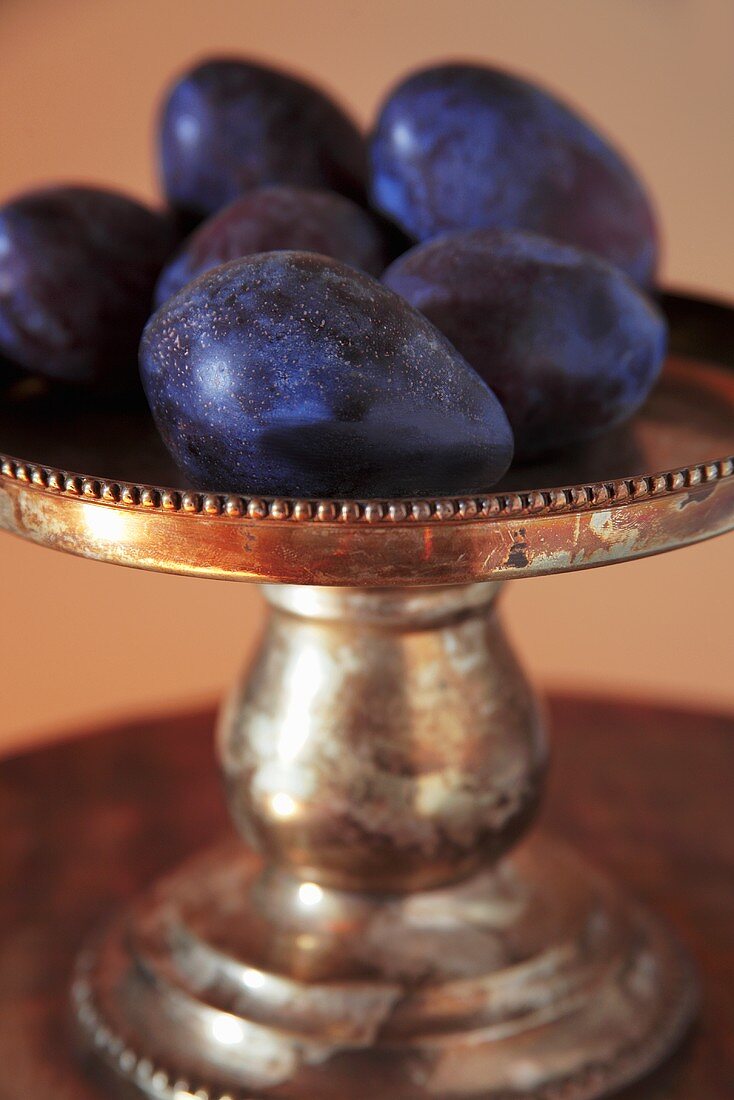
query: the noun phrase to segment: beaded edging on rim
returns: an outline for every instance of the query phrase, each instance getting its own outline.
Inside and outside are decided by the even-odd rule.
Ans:
[[[734,477],[734,456],[656,474],[568,487],[438,499],[364,500],[329,499],[323,500],[252,497],[235,494],[214,494],[93,478],[0,455],[0,480],[20,482],[41,491],[129,509],[198,515],[255,521],[390,524],[441,521],[467,522],[507,517],[519,518],[546,513],[553,514],[584,511],[669,495]]]

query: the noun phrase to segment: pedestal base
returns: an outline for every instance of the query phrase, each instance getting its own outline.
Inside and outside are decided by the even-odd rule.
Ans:
[[[520,1100],[589,1100],[606,1094],[645,1073],[666,1056],[681,1038],[695,1006],[695,983],[686,957],[669,931],[561,845],[536,835],[500,866],[449,887],[400,896],[331,891],[262,866],[261,860],[237,844],[224,846],[184,866],[117,921],[81,959],[73,993],[78,1021],[85,1038],[121,1078],[157,1100],[252,1100],[273,1097],[295,1100]]]

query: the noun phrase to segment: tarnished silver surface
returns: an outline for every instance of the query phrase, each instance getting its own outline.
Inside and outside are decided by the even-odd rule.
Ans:
[[[79,1016],[91,1041],[113,1071],[137,1083],[146,1095],[171,1100],[278,1097],[306,1100],[421,1100],[598,1097],[645,1071],[677,1042],[694,1006],[688,965],[667,933],[647,914],[621,898],[608,883],[563,848],[539,837],[525,843],[515,857],[449,888],[404,895],[363,895],[327,890],[278,872],[263,874],[261,861],[240,847],[224,847],[185,868],[112,926],[95,951],[81,960],[74,991]]]
[[[507,849],[535,806],[546,752],[531,691],[505,641],[490,603],[499,586],[483,584],[413,591],[271,587],[265,590],[274,608],[259,657],[224,713],[220,728],[221,757],[232,815],[251,846],[307,877],[342,888],[400,890],[422,888],[460,878]]]
[[[249,845],[232,842],[186,866],[115,921],[80,962],[73,993],[81,1029],[117,1078],[160,1100],[376,1100],[520,1100],[588,1100],[602,1095],[653,1066],[677,1042],[693,1010],[694,984],[683,953],[665,929],[564,848],[537,835],[506,855],[529,821],[538,799],[545,759],[542,728],[531,692],[503,637],[494,606],[497,585],[483,584],[418,590],[268,588],[273,613],[251,675],[223,710],[218,739],[231,810]]]

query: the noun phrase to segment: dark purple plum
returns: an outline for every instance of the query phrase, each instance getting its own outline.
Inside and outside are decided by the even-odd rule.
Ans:
[[[193,222],[209,216],[248,190],[273,183],[331,189],[361,200],[365,196],[366,150],[363,136],[341,108],[317,88],[283,72],[239,58],[211,58],[187,71],[173,85],[164,104],[160,126],[160,150],[163,181],[168,200],[183,218]]]
[[[178,465],[197,486],[216,490],[290,496],[389,497],[477,492],[489,487],[506,471],[512,457],[512,436],[506,416],[494,395],[449,343],[422,315],[372,278],[341,263],[312,253],[279,251],[236,260],[204,274],[167,302],[149,321],[141,343],[140,362],[144,387],[159,430]]]
[[[60,380],[118,389],[137,384],[136,349],[151,308],[156,278],[177,241],[169,219],[114,191],[65,185],[26,193],[0,207],[0,351],[23,368]]]
[[[534,232],[593,252],[621,268],[639,284],[648,285],[653,279],[657,262],[658,238],[654,214],[641,183],[617,151],[564,103],[532,84],[496,69],[467,64],[451,64],[430,68],[409,77],[393,91],[382,108],[371,143],[372,198],[377,209],[397,223],[413,240],[424,241],[448,231],[481,228],[514,229]]]
[[[195,231],[163,271],[156,289],[156,301],[159,305],[197,276],[223,263],[255,253],[282,250],[293,250],[315,252],[335,258],[377,276],[383,271],[390,259],[388,235],[374,217],[347,198],[334,192],[282,186],[275,186],[250,191],[210,218]]]
[[[517,457],[530,458],[586,440],[631,417],[644,401],[659,374],[666,348],[666,325],[662,314],[619,269],[575,248],[529,234],[485,230],[444,235],[403,255],[383,274],[384,283],[417,308],[442,331],[499,397],[514,430]]]

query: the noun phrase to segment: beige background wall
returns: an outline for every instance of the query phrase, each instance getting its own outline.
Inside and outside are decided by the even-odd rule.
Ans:
[[[667,241],[664,275],[674,284],[734,296],[734,64],[734,2],[728,0],[218,0],[0,0],[0,196],[40,180],[76,178],[120,185],[144,196],[155,195],[155,177],[150,155],[152,114],[161,86],[183,64],[205,51],[240,51],[319,75],[367,122],[384,88],[408,67],[445,55],[485,58],[533,75],[581,104],[635,159],[657,197]],[[68,558],[0,536],[0,602],[3,630],[0,664],[0,750],[29,740],[84,729],[99,718],[179,705],[218,693],[249,650],[261,614],[256,591],[246,586],[153,576]],[[734,707],[732,537],[661,558],[584,574],[524,582],[507,593],[505,613],[529,666],[544,683]]]

